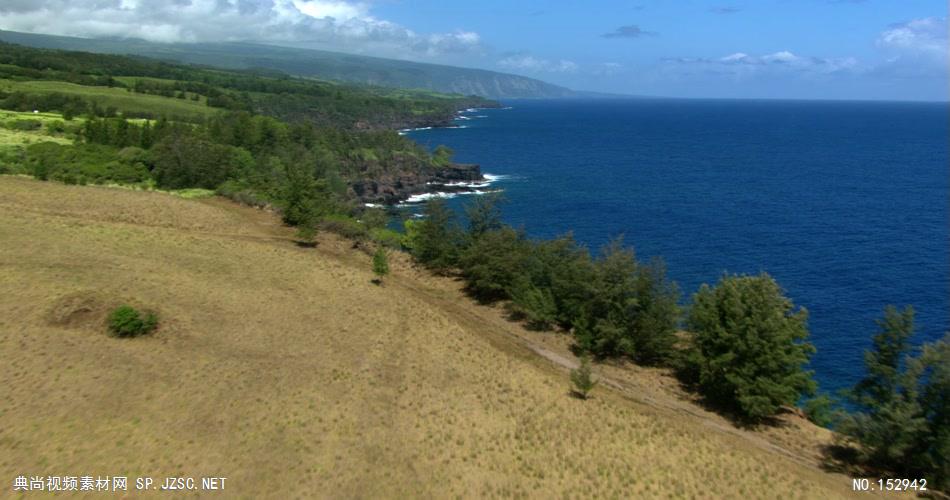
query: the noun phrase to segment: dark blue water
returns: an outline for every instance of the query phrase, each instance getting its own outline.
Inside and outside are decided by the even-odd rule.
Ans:
[[[703,282],[714,283],[723,272],[750,273],[766,271],[775,277],[795,303],[809,309],[812,340],[819,350],[811,364],[823,389],[829,391],[852,385],[862,373],[862,357],[885,304],[913,305],[917,311],[918,342],[934,340],[950,328],[950,249],[948,129],[950,110],[947,104],[843,102],[655,100],[620,101],[518,101],[505,110],[480,110],[469,115],[481,118],[458,122],[468,128],[420,131],[409,134],[424,145],[446,144],[456,151],[456,160],[481,164],[484,172],[509,176],[495,184],[506,192],[506,222],[525,228],[531,236],[550,237],[570,231],[593,250],[621,233],[642,258],[662,256],[682,290],[689,295]]]

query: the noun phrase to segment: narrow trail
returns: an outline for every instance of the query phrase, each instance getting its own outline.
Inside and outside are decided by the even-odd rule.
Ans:
[[[533,355],[542,358],[564,372],[577,368],[579,364],[576,359],[569,358],[512,332],[518,325],[507,321],[492,309],[484,307],[485,314],[480,314],[478,305],[468,304],[459,304],[457,300],[438,290],[428,289],[408,281],[400,280],[398,286],[417,297],[449,313],[468,328],[476,330],[481,334],[490,333],[490,341],[510,352],[512,346],[529,352]],[[670,398],[663,400],[640,393],[632,386],[622,381],[599,373],[598,378],[601,384],[608,386],[626,398],[640,404],[662,412],[673,412],[698,420],[704,427],[742,439],[760,448],[783,456],[803,466],[818,468],[820,464],[812,459],[785,448],[751,432],[742,430],[724,422],[717,421],[717,417],[706,415],[691,404]]]
[[[433,277],[403,258],[393,267],[394,276],[387,281],[387,285],[445,312],[464,328],[486,340],[495,347],[525,360],[565,374],[580,363],[571,355],[555,351],[519,331],[523,326],[509,320],[497,308],[479,305],[458,290],[457,284],[451,283],[451,278]],[[724,418],[659,389],[647,391],[633,383],[609,375],[601,371],[598,375],[600,383],[626,399],[660,414],[672,414],[692,420],[699,426],[741,441],[805,467],[822,470],[820,461],[815,457],[786,447],[763,435],[736,427]],[[318,254],[354,268],[369,270],[368,263],[370,256],[354,249],[352,243],[332,235],[320,235],[321,242],[316,248]],[[258,235],[217,235],[223,237],[293,245],[292,231],[276,222],[272,214],[256,210],[251,219]],[[240,211],[246,214],[248,209],[220,200],[208,201],[221,208]]]

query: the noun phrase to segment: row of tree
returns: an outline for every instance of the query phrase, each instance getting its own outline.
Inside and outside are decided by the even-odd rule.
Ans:
[[[808,341],[807,310],[795,306],[770,275],[724,275],[715,286],[703,285],[682,308],[678,287],[667,278],[662,259],[643,263],[619,239],[608,244],[595,259],[569,235],[557,239],[536,241],[502,223],[497,197],[479,197],[467,207],[464,223],[441,199],[428,202],[423,220],[407,221],[405,245],[418,262],[438,273],[457,273],[465,279],[468,292],[482,302],[505,301],[513,316],[538,329],[560,328],[574,336],[576,349],[599,358],[624,357],[639,363],[671,367],[712,405],[745,422],[762,422],[816,394],[817,385],[806,366],[815,349]],[[934,487],[947,487],[950,473],[950,337],[923,347],[918,356],[910,355],[914,313],[909,309],[899,313],[889,306],[874,338],[874,349],[866,354],[867,377],[847,394],[853,409],[830,412],[828,397],[815,398],[806,405],[812,418],[826,425],[833,424],[859,451],[860,463],[931,480]]]

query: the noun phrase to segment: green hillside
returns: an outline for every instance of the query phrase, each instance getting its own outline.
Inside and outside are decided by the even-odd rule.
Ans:
[[[482,70],[395,60],[325,51],[243,43],[164,44],[124,39],[87,39],[0,31],[0,41],[36,47],[87,51],[101,53],[140,55],[165,60],[235,69],[248,69],[252,68],[276,70],[294,75],[370,85],[473,95],[496,99],[505,98],[545,98],[574,96],[574,91],[538,80],[515,75]]]

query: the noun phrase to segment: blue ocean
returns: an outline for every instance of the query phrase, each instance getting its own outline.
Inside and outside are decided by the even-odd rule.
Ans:
[[[498,179],[488,189],[504,190],[506,222],[523,227],[533,237],[546,238],[570,232],[593,251],[620,234],[635,248],[640,259],[661,256],[687,299],[702,283],[713,283],[724,273],[771,273],[797,305],[808,308],[811,337],[818,350],[810,363],[823,390],[830,392],[852,385],[863,373],[862,356],[886,304],[912,305],[917,312],[917,343],[937,339],[950,329],[950,155],[948,151],[950,108],[946,103],[910,103],[644,99],[640,100],[505,101],[506,109],[468,110],[454,128],[413,131],[408,134],[423,145],[453,147],[458,162],[477,163]],[[450,200],[455,207],[464,202],[466,195]]]

